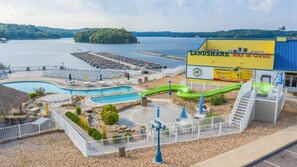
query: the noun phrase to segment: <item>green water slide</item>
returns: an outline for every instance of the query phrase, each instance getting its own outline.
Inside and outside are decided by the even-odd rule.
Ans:
[[[207,97],[213,96],[217,94],[225,93],[236,90],[239,90],[241,86],[241,83],[237,83],[223,88],[215,89],[210,91],[204,92],[191,92],[190,88],[188,86],[180,85],[172,85],[171,87],[171,91],[177,91],[177,96],[182,97],[180,98],[191,99],[198,98],[202,96]],[[254,82],[252,86],[254,87],[258,87],[258,94],[266,95],[267,94],[270,92],[273,86],[273,85],[268,83]],[[147,96],[158,93],[165,92],[169,91],[169,87],[168,85],[164,85],[164,86],[157,87],[157,88],[145,91],[141,93],[141,96]]]
[[[171,88],[172,91],[177,91],[177,96],[182,97],[180,98],[192,99],[202,97],[200,96],[209,97],[218,94],[225,93],[236,90],[239,90],[241,85],[240,83],[237,83],[230,86],[222,88],[216,89],[206,92],[200,92],[194,93],[196,92],[191,92],[190,88],[188,86],[178,85],[172,85]],[[147,91],[141,93],[141,96],[146,96],[151,95],[157,93],[169,91],[169,87],[168,85],[166,86],[161,86],[151,90],[147,90]]]
[[[258,89],[257,93],[263,95],[265,95],[269,93],[273,87],[273,85],[269,83],[259,82],[253,82],[252,86],[254,87],[258,87]]]

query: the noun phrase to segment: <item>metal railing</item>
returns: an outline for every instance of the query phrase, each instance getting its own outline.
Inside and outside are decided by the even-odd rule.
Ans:
[[[101,140],[92,140],[86,141],[68,122],[53,110],[52,115],[53,119],[56,121],[59,128],[64,129],[67,135],[82,153],[85,156],[97,156],[117,152],[120,146],[125,146],[126,150],[131,150],[135,149],[155,146],[157,141],[157,132],[152,130],[147,127],[146,133],[137,135],[129,135],[113,138]],[[172,126],[165,130],[162,130],[161,135],[161,144],[168,144],[180,142],[193,140],[197,140],[203,138],[214,137],[231,134],[240,133],[242,128],[243,123],[240,121],[236,121],[230,125],[228,120],[229,116],[217,116],[203,119],[199,121],[195,120],[187,127],[182,127]]]
[[[234,83],[225,83],[219,82],[215,83],[207,82],[198,82],[200,83],[192,82],[187,82],[184,80],[179,83],[182,85],[188,86],[192,91],[208,91],[210,90],[222,88],[232,85]]]
[[[231,112],[230,115],[229,121],[232,121],[234,116],[235,116],[235,114],[237,110],[238,106],[242,96],[251,91],[252,89],[252,80],[249,80],[249,81],[243,84],[242,84],[237,96],[236,100],[234,104]],[[231,122],[230,123],[231,125]]]
[[[49,130],[52,130],[56,128],[55,124],[49,118],[49,120],[41,124],[36,124],[33,122],[22,124],[18,124],[18,125],[1,128],[0,129],[0,142],[2,141],[14,139],[21,138],[31,135],[40,133],[45,132]]]
[[[96,81],[100,80],[100,74],[102,77],[102,79],[110,79],[115,78],[116,74],[119,77],[124,77],[125,73],[129,73],[130,75],[130,77],[135,76],[140,76],[142,73],[142,71],[136,71],[124,70],[104,69],[94,69],[90,70],[74,69],[67,69],[63,70],[48,70],[43,72],[43,74],[44,76],[60,78],[68,79],[70,74],[71,74],[72,79],[77,80],[85,80],[86,76],[88,76],[88,80],[91,81]]]
[[[250,95],[249,101],[247,105],[246,111],[243,118],[244,118],[244,129],[248,127],[249,121],[253,108],[255,102],[255,98],[257,93],[257,88],[255,87],[252,92],[251,97]]]
[[[203,139],[201,138],[217,137],[231,134],[240,133],[241,127],[235,125],[243,125],[240,120],[233,123],[235,124],[230,125],[229,122],[222,122],[213,124],[197,125],[189,127],[183,128],[178,128],[162,130],[160,134],[161,144],[170,144],[180,142],[196,140]],[[108,139],[88,142],[87,147],[88,152],[93,154],[92,156],[117,152],[120,146],[124,146],[127,150],[131,150],[141,148],[156,146],[157,144],[157,132],[153,130],[148,129],[146,134],[135,135],[131,136],[126,136]]]

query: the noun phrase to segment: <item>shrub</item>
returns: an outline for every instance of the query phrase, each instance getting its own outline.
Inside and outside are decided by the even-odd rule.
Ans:
[[[104,120],[104,116],[107,111],[117,112],[115,113],[119,112],[118,111],[114,105],[109,104],[104,106],[103,107],[103,108],[101,112],[102,117]]]
[[[91,136],[96,140],[101,140],[102,139],[102,135],[101,134],[96,128],[92,133]]]
[[[102,139],[107,139],[106,132],[104,130],[102,134]]]
[[[95,140],[99,140],[102,139],[102,135],[98,130],[94,128],[90,128],[89,124],[87,120],[87,119],[82,116],[79,117],[71,112],[66,112],[65,114],[68,118],[74,122],[87,132],[89,136],[93,137]],[[106,138],[106,133],[105,136]]]
[[[80,122],[79,121],[80,125],[78,126],[82,127],[85,131],[88,131],[89,127],[90,128],[88,120],[84,117],[83,116],[79,116]]]
[[[81,108],[78,106],[76,106],[75,110],[77,115],[81,115]]]
[[[117,110],[115,106],[111,104],[106,104],[108,105],[103,106],[103,111],[116,111],[117,113]]]
[[[213,105],[220,105],[227,102],[223,94],[218,94],[220,95],[217,95],[210,97],[210,103]]]
[[[121,143],[122,138],[121,137],[123,136],[117,135],[116,135],[111,138],[113,138],[113,142],[114,144],[118,144]]]
[[[206,115],[206,117],[219,116],[219,114],[214,112],[207,112]]]
[[[29,93],[30,98],[33,99],[39,95],[35,92],[31,92],[33,93]]]
[[[108,111],[104,114],[104,118],[103,118],[105,123],[108,125],[112,125],[117,123],[119,120],[119,114],[115,112],[109,111]]]
[[[93,135],[91,134],[97,129],[93,128],[89,128],[88,131],[87,131],[89,136]]]
[[[34,92],[38,94],[38,96],[42,96],[45,95],[45,89],[41,87],[37,89],[34,89]]]
[[[125,133],[124,137],[126,137],[125,140],[128,141],[128,137],[130,142],[131,140],[132,142],[133,138],[132,134],[127,132],[128,133]]]

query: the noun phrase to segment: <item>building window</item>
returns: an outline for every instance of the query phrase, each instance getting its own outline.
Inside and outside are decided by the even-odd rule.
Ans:
[[[269,75],[262,75],[261,78],[261,82],[271,83],[271,76]]]

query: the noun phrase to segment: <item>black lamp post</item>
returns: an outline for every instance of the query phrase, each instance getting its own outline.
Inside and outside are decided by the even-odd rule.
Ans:
[[[171,88],[171,84],[173,81],[169,79],[167,82],[168,82],[169,86],[169,90],[168,94],[171,95],[172,95]]]

